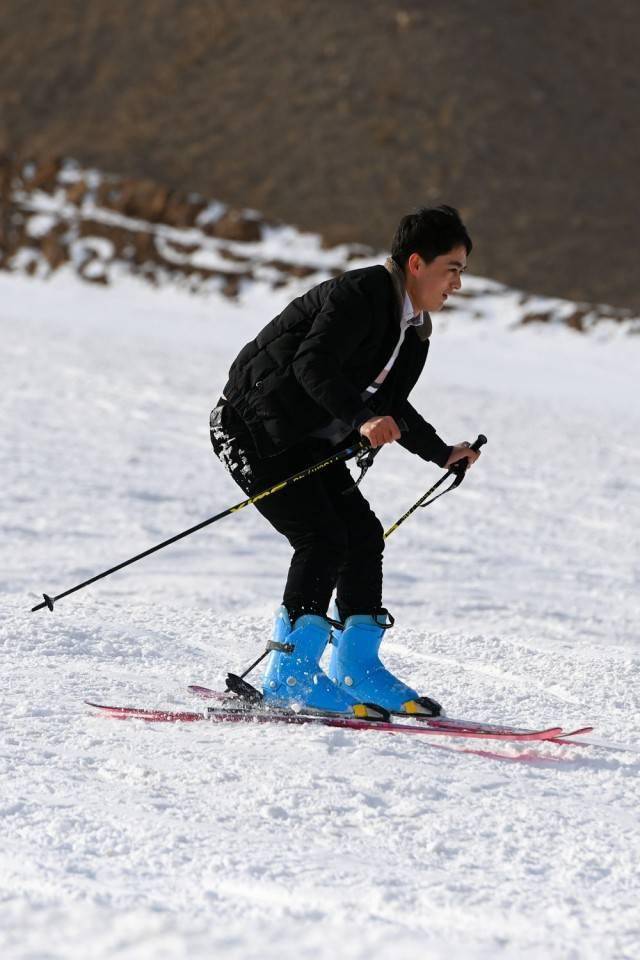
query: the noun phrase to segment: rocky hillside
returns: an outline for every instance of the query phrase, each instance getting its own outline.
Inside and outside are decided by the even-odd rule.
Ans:
[[[274,0],[231,3],[226,0],[90,0],[3,0],[0,11],[0,149],[22,156],[75,156],[82,164],[164,183],[174,190],[195,190],[235,208],[249,206],[304,230],[319,232],[331,243],[360,242],[384,250],[400,216],[418,204],[446,201],[460,207],[476,242],[473,271],[517,287],[562,297],[640,308],[640,294],[636,278],[635,225],[640,128],[637,123],[640,8],[635,0],[496,0],[490,4],[477,0],[368,0]]]
[[[1,210],[0,267],[46,278],[61,268],[71,269],[88,282],[109,285],[123,275],[132,275],[158,286],[170,282],[193,292],[206,293],[215,289],[234,299],[245,284],[259,280],[279,287],[295,277],[305,277],[323,270],[340,273],[351,259],[373,251],[358,245],[338,248],[331,254],[323,251],[318,236],[303,238],[297,231],[263,217],[255,211],[234,209],[192,193],[178,191],[148,179],[123,178],[80,167],[76,162],[54,159],[16,164],[5,158],[0,160]],[[285,233],[293,241],[288,259],[273,256],[287,246]],[[314,263],[304,263],[305,253],[312,253]],[[273,235],[279,237],[275,247],[270,241]]]
[[[237,300],[259,283],[274,288],[290,285],[292,297],[314,283],[351,267],[381,261],[387,253],[355,244],[327,247],[318,234],[304,234],[292,227],[264,217],[257,211],[231,208],[216,199],[172,189],[154,180],[117,177],[82,167],[75,161],[48,160],[17,163],[0,158],[0,269],[48,278],[61,270],[71,270],[87,282],[107,286],[128,275],[157,286],[171,285],[202,295],[217,292]],[[640,321],[630,310],[535,296],[475,276],[465,277],[464,289],[443,309],[453,317],[462,309],[466,316],[490,321],[496,312],[507,317],[510,325],[558,322],[582,332],[605,323],[628,332],[640,332]]]

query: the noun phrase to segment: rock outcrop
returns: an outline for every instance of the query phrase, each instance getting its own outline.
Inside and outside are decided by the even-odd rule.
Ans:
[[[238,296],[243,284],[259,277],[278,287],[292,278],[310,276],[323,267],[266,256],[260,246],[266,230],[277,230],[282,226],[251,211],[232,209],[193,193],[174,190],[148,179],[122,178],[80,168],[75,162],[54,158],[20,162],[7,156],[0,157],[0,267],[46,276],[66,265],[91,283],[109,284],[124,273],[134,274],[155,285],[171,282],[195,291],[216,289],[232,299]],[[342,270],[343,258],[335,258],[334,271]],[[366,248],[354,246],[354,255],[361,255]]]

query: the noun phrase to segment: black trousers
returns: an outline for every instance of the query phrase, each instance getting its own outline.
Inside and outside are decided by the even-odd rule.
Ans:
[[[354,481],[345,463],[341,461],[258,502],[254,505],[276,530],[287,538],[294,551],[282,600],[293,622],[303,613],[326,614],[334,587],[341,617],[377,612],[382,606],[382,557],[384,546],[383,528]],[[273,457],[259,458],[245,422],[225,399],[221,398],[211,416],[211,440],[214,452],[246,495],[251,496],[312,464],[330,456],[333,449],[328,442],[311,438]]]

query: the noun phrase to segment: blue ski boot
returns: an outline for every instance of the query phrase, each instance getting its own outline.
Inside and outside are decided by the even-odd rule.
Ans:
[[[394,625],[393,617],[384,609],[373,615],[355,615],[347,617],[342,630],[334,629],[332,641],[333,645],[328,674],[337,686],[359,700],[373,702],[393,713],[429,716],[441,715],[441,706],[429,697],[420,696],[417,691],[405,684],[384,667],[379,657],[379,650],[384,632]]]
[[[382,719],[386,713],[361,703],[347,689],[336,686],[321,669],[319,661],[330,638],[331,622],[324,617],[312,614],[304,614],[297,619],[293,630],[287,609],[283,604],[277,611],[274,635],[266,671],[263,680],[263,699],[266,706],[299,707],[317,711],[328,712],[375,719]]]

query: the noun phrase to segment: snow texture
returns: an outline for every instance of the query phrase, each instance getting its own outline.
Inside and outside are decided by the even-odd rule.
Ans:
[[[305,280],[275,291],[256,283],[236,304],[217,296],[193,299],[170,288],[154,291],[127,277],[110,289],[83,285],[63,269],[50,282],[0,274],[2,457],[2,749],[0,755],[0,955],[7,960],[118,960],[362,958],[630,960],[639,956],[640,654],[638,339],[612,325],[585,336],[553,324],[513,329],[518,295],[476,278],[468,284],[484,291],[482,320],[465,312],[465,300],[435,319],[431,355],[413,400],[449,443],[486,434],[490,441],[461,488],[414,516],[387,541],[385,599],[397,622],[383,649],[389,666],[444,704],[451,715],[534,726],[595,724],[589,746],[487,744],[511,760],[459,753],[460,740],[427,741],[326,729],[191,725],[159,726],[94,717],[82,698],[139,706],[195,707],[185,685],[198,682],[221,686],[227,669],[240,670],[262,650],[280,597],[290,550],[251,507],[45,610],[31,613],[43,590],[53,595],[244,498],[209,450],[208,417],[238,348],[305,286]],[[435,481],[441,472],[395,446],[383,450],[363,488],[387,527]]]

